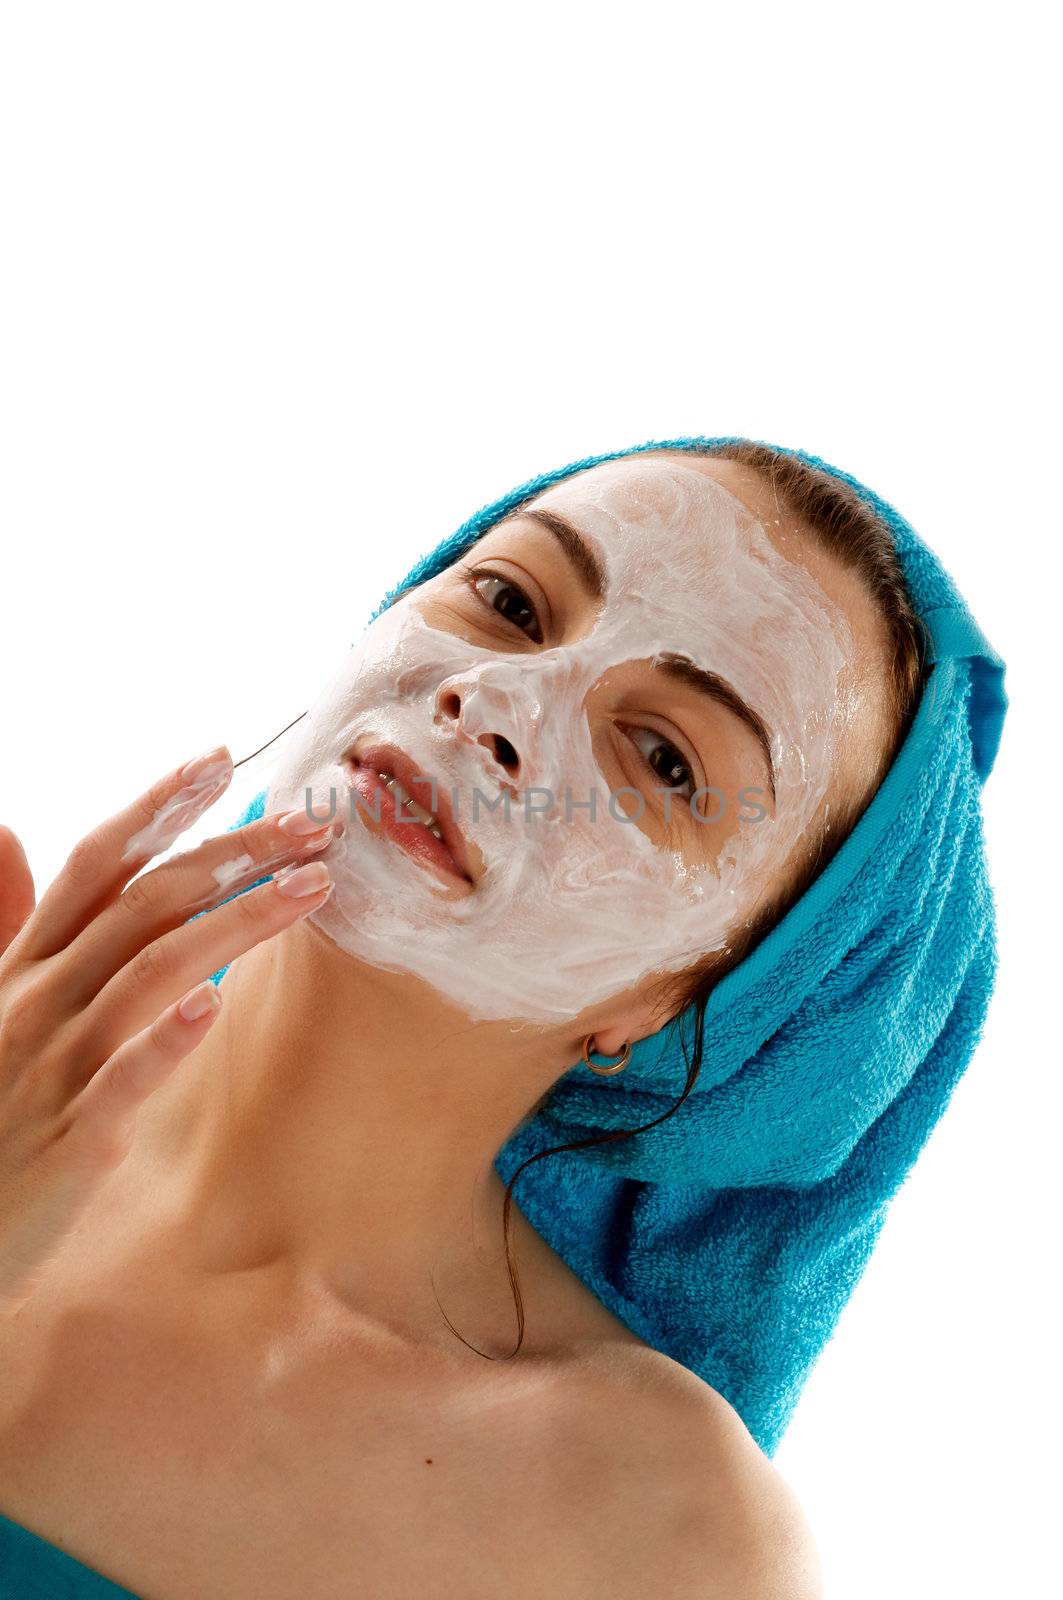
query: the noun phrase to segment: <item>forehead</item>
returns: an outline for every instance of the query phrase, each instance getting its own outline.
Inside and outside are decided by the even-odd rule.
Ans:
[[[729,692],[750,706],[765,727],[791,751],[804,740],[810,717],[822,733],[830,720],[840,672],[849,657],[851,641],[845,619],[803,567],[779,553],[748,506],[717,481],[678,461],[624,457],[601,463],[553,486],[527,506],[566,526],[568,538],[590,543],[606,572],[605,599],[588,631],[567,646],[567,659],[590,679],[609,667],[666,653],[724,681]]]
[[[732,553],[770,552],[799,569],[801,586],[810,578],[827,607],[841,611],[851,632],[861,677],[877,676],[890,643],[886,624],[860,575],[829,552],[810,525],[781,501],[772,483],[742,462],[679,450],[659,450],[616,458],[574,475],[536,497],[533,504],[585,512],[583,527],[591,534],[585,518],[597,506],[608,515],[595,517],[599,543],[608,561],[611,544],[615,570],[619,565],[618,545],[625,544],[630,558],[642,547],[643,556],[669,538],[674,559],[681,541],[685,558],[677,575],[696,590],[712,589],[712,555],[721,555],[732,529]]]
[[[750,593],[758,586],[753,554],[778,570],[783,565],[748,508],[715,481],[676,462],[619,458],[575,475],[543,491],[524,511],[541,518],[570,550],[582,543],[604,574],[604,609],[599,623],[610,627],[610,613],[653,605],[659,625],[668,629],[672,623],[689,625],[702,609],[738,582]]]
[[[846,729],[837,758],[838,791],[863,785],[867,774],[879,772],[882,750],[890,738],[889,666],[893,645],[887,622],[858,571],[829,552],[813,527],[781,500],[775,486],[762,474],[743,463],[723,457],[676,450],[642,452],[646,464],[676,462],[702,474],[737,500],[754,516],[778,554],[801,567],[846,621],[851,642],[850,658],[839,677],[841,717]]]
[[[595,542],[610,572],[628,578],[633,562],[647,572],[658,570],[663,574],[690,553],[719,554],[721,545],[735,544],[735,553],[763,539],[763,534],[749,508],[718,481],[676,460],[620,457],[568,477],[537,495],[534,507],[570,515],[584,536]]]
[[[636,560],[664,571],[684,554],[702,557],[687,577],[704,579],[712,570],[707,558],[721,555],[725,546],[736,557],[759,547],[770,560],[773,555],[805,565],[802,556],[816,554],[806,526],[781,507],[770,485],[736,462],[663,451],[615,458],[568,477],[534,497],[533,506],[571,514],[604,555],[607,566],[616,571]]]
[[[606,604],[618,623],[631,612],[630,595],[640,593],[655,607],[659,622],[678,603],[676,621],[686,634],[686,650],[703,664],[721,668],[793,734],[825,696],[834,702],[829,718],[843,734],[838,774],[875,767],[887,724],[889,633],[884,618],[859,573],[828,551],[814,529],[780,500],[771,482],[751,468],[722,457],[664,450],[614,458],[556,484],[533,502],[565,510],[595,539],[619,580]],[[784,684],[800,680],[804,686],[787,708]],[[669,550],[669,561],[656,564],[654,582],[648,553]],[[626,549],[623,573],[616,557]]]

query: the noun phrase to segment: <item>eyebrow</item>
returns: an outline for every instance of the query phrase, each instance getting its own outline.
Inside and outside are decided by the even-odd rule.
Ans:
[[[659,652],[654,663],[667,677],[694,689],[734,713],[750,728],[761,747],[765,759],[773,804],[776,800],[775,772],[771,754],[771,732],[761,717],[726,679],[718,674],[698,666],[687,657],[675,652]],[[511,511],[494,526],[503,526],[523,518],[533,520],[552,533],[571,562],[586,593],[597,602],[604,600],[606,587],[605,572],[597,556],[578,529],[566,518],[556,512],[542,507],[532,506]]]
[[[696,690],[733,712],[751,729],[761,746],[766,761],[773,804],[776,800],[775,776],[771,752],[771,733],[761,717],[742,697],[734,687],[718,674],[700,667],[683,655],[672,652],[661,652],[654,659],[655,666],[667,676]]]
[[[606,575],[600,560],[579,530],[566,518],[554,511],[534,506],[513,511],[494,525],[499,527],[523,518],[535,521],[554,536],[571,563],[582,586],[590,598],[598,602],[604,600],[606,589]]]

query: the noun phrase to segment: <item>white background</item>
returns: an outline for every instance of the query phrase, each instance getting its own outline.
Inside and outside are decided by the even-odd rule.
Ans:
[[[1052,59],[1041,6],[599,6],[59,5],[37,2],[0,10],[0,491],[3,721],[0,817],[21,835],[42,890],[77,838],[183,759],[224,740],[242,758],[302,712],[392,582],[471,512],[530,477],[587,455],[686,434],[738,434],[806,448],[851,471],[899,506],[940,553],[1007,665],[1011,711],[984,805],[1001,932],[1001,973],[983,1044],[890,1216],[875,1256],[813,1376],[777,1459],[812,1520],[832,1599],[1046,1594],[1056,1570],[1059,1324],[1051,1307],[1059,1268],[1058,823],[1059,632],[1058,327]],[[234,793],[209,818],[216,832],[238,814]],[[254,794],[261,764],[237,774]]]

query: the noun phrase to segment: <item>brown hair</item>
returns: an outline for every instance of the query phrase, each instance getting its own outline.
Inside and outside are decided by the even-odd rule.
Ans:
[[[829,555],[859,575],[886,624],[888,641],[888,705],[890,732],[874,779],[833,812],[829,823],[824,812],[806,843],[805,854],[782,888],[735,929],[725,950],[712,952],[678,977],[667,975],[656,988],[662,1014],[673,1018],[690,1009],[693,1017],[693,1044],[686,1057],[687,1081],[676,1103],[659,1117],[639,1126],[544,1149],[522,1161],[508,1181],[502,1217],[507,1264],[518,1317],[518,1343],[504,1359],[514,1358],[523,1343],[525,1323],[522,1297],[510,1251],[510,1221],[513,1186],[527,1166],[551,1154],[585,1148],[647,1131],[675,1114],[691,1091],[701,1069],[706,1006],[713,989],[723,976],[740,963],[787,913],[833,858],[866,808],[908,731],[926,676],[926,634],[913,605],[889,528],[851,486],[801,459],[758,443],[744,440],[693,450],[675,449],[674,454],[712,455],[747,466],[771,487],[782,506],[805,523]],[[551,1089],[521,1123],[525,1126],[550,1099]],[[458,1338],[468,1344],[440,1306],[445,1321]]]

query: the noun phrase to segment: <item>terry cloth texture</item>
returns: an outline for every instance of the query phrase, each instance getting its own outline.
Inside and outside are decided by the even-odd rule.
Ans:
[[[880,788],[842,848],[789,913],[713,991],[705,1016],[703,1062],[694,1088],[674,1116],[643,1134],[535,1162],[519,1177],[513,1196],[532,1225],[605,1305],[636,1334],[703,1378],[733,1405],[766,1455],[774,1454],[803,1387],[866,1265],[894,1196],[944,1110],[980,1038],[996,972],[995,914],[985,855],[980,792],[995,760],[1007,705],[1002,658],[992,649],[938,558],[896,510],[848,474],[804,452],[771,445],[852,486],[893,534],[916,610],[927,625],[931,670],[908,734]],[[500,1150],[495,1167],[505,1182],[525,1158],[548,1147],[650,1122],[674,1106],[686,1081],[692,1012],[635,1046],[625,1072],[606,1079],[574,1067]],[[562,479],[604,461],[652,449],[718,450],[739,440],[684,437],[591,457],[530,481],[478,512],[419,562],[373,614],[406,587],[437,575],[504,514]],[[263,791],[233,826],[263,814]]]

